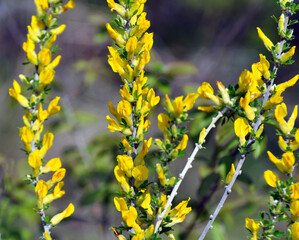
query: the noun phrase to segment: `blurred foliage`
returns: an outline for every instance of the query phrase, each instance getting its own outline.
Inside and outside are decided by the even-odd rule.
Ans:
[[[22,239],[26,240],[33,239],[35,232],[29,227],[39,222],[38,213],[34,214],[33,210],[35,207],[35,197],[33,192],[32,194],[32,187],[27,184],[24,180],[17,180],[8,168],[7,170],[7,166],[3,165],[5,159],[1,155],[0,176],[1,180],[0,201],[0,231],[2,239],[9,240],[17,240]],[[13,172],[20,174],[20,176],[24,176],[25,180],[25,173],[27,169],[26,162],[20,162],[14,167]]]

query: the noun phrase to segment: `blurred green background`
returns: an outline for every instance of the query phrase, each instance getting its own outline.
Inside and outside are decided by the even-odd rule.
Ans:
[[[52,88],[51,97],[60,96],[63,109],[59,114],[47,121],[46,129],[55,133],[54,145],[47,155],[47,159],[58,156],[62,158],[63,166],[67,168],[67,176],[65,180],[66,195],[52,204],[49,213],[54,214],[65,208],[71,200],[75,205],[76,210],[73,216],[56,227],[53,231],[55,240],[97,239],[104,240],[116,239],[108,227],[120,224],[120,216],[113,207],[113,197],[118,188],[114,180],[113,171],[120,135],[108,133],[105,117],[109,113],[107,103],[111,100],[115,105],[120,99],[119,93],[120,80],[107,63],[107,46],[111,43],[105,30],[105,23],[110,21],[113,16],[104,0],[76,0],[77,7],[62,15],[59,23],[67,23],[66,31],[58,37],[58,43],[61,48],[62,61],[56,71],[56,79]],[[279,9],[275,0],[213,0],[209,1],[187,0],[149,0],[145,9],[151,22],[150,32],[154,32],[154,47],[151,53],[151,61],[146,68],[150,83],[161,97],[168,92],[172,98],[188,92],[194,92],[203,81],[209,82],[215,87],[216,81],[222,81],[225,85],[237,83],[239,75],[245,68],[250,69],[252,63],[259,61],[258,53],[269,55],[257,35],[256,29],[258,25],[273,42],[278,41],[275,22],[269,17],[274,14],[278,17]],[[25,58],[22,45],[26,38],[27,28],[35,11],[34,0],[0,0],[0,164],[0,232],[2,239],[39,239],[41,229],[38,215],[31,210],[35,207],[35,196],[33,187],[24,183],[25,175],[31,172],[24,154],[20,149],[22,145],[18,135],[18,127],[23,126],[22,117],[23,111],[17,103],[8,96],[8,89],[21,72],[31,75],[29,68],[21,65]],[[185,223],[178,226],[177,239],[197,239],[223,190],[222,175],[227,170],[217,167],[216,174],[212,168],[219,163],[230,163],[236,155],[233,133],[224,128],[218,128],[208,141],[206,150],[199,154],[192,170],[185,180],[176,201],[191,197],[194,211],[187,216]],[[245,239],[247,234],[244,225],[245,217],[257,218],[257,211],[265,208],[270,189],[266,187],[263,178],[263,171],[269,168],[274,169],[262,152],[260,156],[256,150],[257,159],[248,158],[241,177],[207,239]],[[191,124],[191,140],[196,141],[199,132],[208,122],[210,116],[201,114],[194,111],[191,116],[196,120]],[[288,80],[299,72],[298,62],[278,71],[278,83]],[[283,95],[290,112],[298,101],[299,83]],[[274,154],[279,154],[274,128],[265,128],[268,134],[267,149],[273,149]],[[156,114],[151,114],[152,125],[147,138],[160,136],[156,126]],[[174,164],[173,171],[178,173],[186,160],[181,158]],[[230,151],[222,151],[229,143],[233,143]],[[163,106],[155,109],[156,113],[163,111]],[[299,32],[298,25],[295,25],[295,37]],[[292,43],[298,46],[299,37]],[[187,151],[192,151],[191,142]],[[298,53],[293,60],[298,61]]]

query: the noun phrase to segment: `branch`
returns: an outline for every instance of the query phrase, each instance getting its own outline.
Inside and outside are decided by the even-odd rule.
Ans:
[[[209,230],[213,228],[212,225],[226,200],[231,191],[234,184],[237,178],[242,172],[242,167],[246,159],[247,154],[242,154],[237,166],[236,170],[231,181],[228,185],[225,186],[226,189],[224,193],[213,214],[211,216],[210,214],[210,219],[204,230],[200,236],[198,240],[203,240],[208,232]],[[263,112],[265,111],[264,106],[271,96],[271,90],[273,86],[275,78],[273,77],[266,83],[268,83],[266,92],[263,96],[263,100],[261,109],[261,113],[258,118],[256,122],[251,124],[252,125],[254,134],[257,133],[258,130],[262,123]],[[276,56],[280,59],[282,54],[283,46],[287,40],[283,39],[279,42],[279,50]],[[255,141],[252,135],[248,141],[246,149],[246,153],[250,148],[251,146]],[[288,24],[289,18],[285,13],[284,31],[286,31]],[[273,68],[273,72],[276,73],[280,65],[276,64],[275,64]]]
[[[162,213],[158,215],[154,233],[158,232],[158,230],[165,216],[172,204],[172,202],[174,198],[177,194],[179,188],[187,172],[191,167],[192,169],[192,162],[193,162],[198,151],[203,148],[202,144],[200,144],[196,143],[194,149],[192,153],[188,159],[186,164],[184,168],[180,174],[179,175],[179,180],[174,187],[171,193],[168,197],[166,204]],[[205,132],[205,138],[211,130],[211,129],[216,127],[216,123],[224,114],[227,110],[225,107],[222,111],[218,112],[217,116],[213,117],[212,121],[208,127]]]

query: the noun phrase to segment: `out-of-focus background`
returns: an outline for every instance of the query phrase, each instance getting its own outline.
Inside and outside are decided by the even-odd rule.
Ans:
[[[111,100],[115,105],[120,99],[119,93],[120,80],[107,63],[107,46],[111,43],[105,29],[105,23],[110,21],[113,16],[104,0],[76,0],[77,7],[62,15],[59,21],[67,25],[65,32],[57,38],[61,49],[62,60],[56,72],[56,78],[52,88],[50,99],[57,95],[61,97],[62,111],[45,124],[46,129],[54,132],[55,137],[53,146],[47,155],[48,159],[59,156],[67,170],[65,182],[66,195],[52,204],[49,213],[54,214],[64,209],[70,201],[75,204],[76,210],[73,216],[52,230],[55,240],[92,240],[96,239],[105,240],[115,239],[109,227],[119,225],[121,218],[113,206],[113,198],[118,188],[113,175],[113,170],[118,149],[119,135],[108,133],[105,116],[109,114],[107,104]],[[251,68],[251,64],[259,61],[258,53],[269,55],[255,32],[258,25],[273,42],[278,41],[275,21],[269,17],[274,14],[279,17],[279,8],[274,0],[212,0],[208,1],[188,0],[149,0],[146,6],[147,17],[151,22],[150,32],[154,32],[154,47],[151,53],[151,61],[146,68],[149,78],[149,83],[157,89],[157,93],[162,97],[166,92],[173,98],[179,95],[194,92],[203,81],[209,82],[215,87],[216,81],[235,85],[242,70]],[[18,127],[23,126],[22,119],[24,112],[16,102],[8,96],[8,90],[21,72],[30,75],[30,67],[21,65],[26,58],[21,46],[26,39],[27,28],[35,11],[34,0],[0,0],[0,171],[0,232],[2,239],[39,239],[41,229],[38,215],[31,210],[35,207],[35,196],[33,187],[24,183],[25,175],[31,172],[24,153],[19,149],[23,147],[18,135]],[[214,144],[215,133],[208,142],[207,149],[199,154],[192,170],[185,180],[177,198],[177,202],[190,196],[193,212],[186,217],[185,223],[177,226],[176,239],[196,239],[201,231],[223,190],[223,176],[213,173],[211,159],[216,156],[220,158],[219,162],[232,161],[236,154],[233,150],[222,154],[221,149],[229,143],[222,143],[222,137],[229,142],[234,140],[226,130],[217,129],[218,141]],[[259,149],[255,153],[257,159],[249,158],[244,168],[244,174],[224,208],[207,239],[245,239],[247,233],[244,225],[245,217],[257,218],[257,211],[265,208],[270,189],[266,187],[263,178],[263,172],[267,169],[275,169]],[[201,128],[206,125],[210,116],[198,114],[195,110],[191,116],[196,120],[191,125],[191,135],[195,141]],[[278,83],[288,80],[299,72],[298,62],[278,71]],[[299,84],[285,92],[284,97],[290,113],[298,100]],[[267,149],[272,148],[274,153],[280,154],[274,130],[265,128],[269,135],[267,142]],[[153,123],[147,136],[159,136],[156,125],[156,114],[150,116]],[[177,174],[186,160],[181,157],[174,166],[173,171]],[[299,36],[298,24],[294,25],[295,35]],[[158,113],[164,110],[162,106],[154,111]],[[150,164],[154,165],[155,159],[151,159]],[[292,44],[298,45],[298,38]],[[298,53],[293,60],[298,61]]]

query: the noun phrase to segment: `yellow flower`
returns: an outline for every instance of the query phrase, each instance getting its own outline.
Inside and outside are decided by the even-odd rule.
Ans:
[[[54,158],[50,160],[49,160],[45,166],[45,167],[42,168],[41,173],[44,173],[56,171],[61,168],[62,165],[61,162],[60,158]]]
[[[208,112],[216,112],[215,108],[212,106],[199,106],[198,109],[199,111]]]
[[[38,53],[39,69],[40,70],[41,70],[51,62],[52,56],[50,49],[46,48],[44,48]]]
[[[163,170],[160,164],[156,164],[156,171],[158,175],[159,183],[160,181],[161,186],[165,186],[166,184],[166,180],[167,180]]]
[[[245,219],[245,224],[246,228],[252,232],[253,236],[253,240],[257,240],[257,234],[258,232],[260,227],[260,223],[256,222],[252,219],[248,218]]]
[[[34,170],[33,176],[36,177],[38,176],[40,171],[40,167],[42,166],[42,161],[40,155],[40,151],[37,149],[30,153],[30,154],[28,158],[28,162],[29,164]]]
[[[47,230],[45,230],[44,235],[45,240],[52,240],[51,236],[50,235]]]
[[[126,174],[126,176],[130,178],[132,175],[132,171],[131,173],[134,163],[133,165],[133,160],[130,156],[126,155],[118,155],[117,158],[119,168]]]
[[[181,150],[182,151],[186,149],[188,141],[188,135],[186,134],[184,134],[180,143],[175,149],[177,150]]]
[[[46,86],[50,84],[53,80],[55,76],[55,72],[54,70],[49,68],[46,68],[42,70],[39,76],[40,84],[38,88],[39,91],[42,91],[45,87]]]
[[[137,26],[132,30],[130,35],[133,36],[137,36],[135,37],[140,38],[144,32],[148,31],[147,30],[150,26],[150,20],[149,22],[146,18],[146,14],[144,11],[140,16],[137,21]]]
[[[292,221],[296,221],[299,217],[299,200],[295,200],[297,201],[292,201],[290,205],[290,211],[292,215]]]
[[[142,148],[137,155],[134,161],[134,165],[136,166],[140,165],[144,165],[144,158],[147,153],[148,153],[150,146],[151,148],[152,142],[152,138],[148,139],[150,140],[144,140]]]
[[[122,212],[122,218],[124,222],[128,227],[132,227],[135,223],[138,214],[136,209],[132,206],[130,206],[129,210],[123,211]]]
[[[284,91],[279,90],[281,91],[276,91],[276,93],[270,97],[270,99],[265,103],[264,108],[265,110],[269,110],[270,109],[274,106],[282,102],[283,100],[283,96],[282,98],[281,93]]]
[[[277,106],[274,112],[275,117],[277,121],[279,124],[280,128],[283,133],[288,134],[291,132],[294,127],[295,121],[297,117],[298,111],[298,105],[296,105],[287,123],[284,119],[287,115],[287,108],[284,102],[282,104]]]
[[[118,46],[123,47],[124,47],[126,43],[123,37],[114,29],[113,29],[109,23],[107,23],[106,26],[106,28],[110,37],[115,41]]]
[[[53,144],[54,135],[52,133],[48,132],[44,135],[42,145],[43,145],[41,149],[40,150],[40,157],[43,158],[48,150],[50,149]]]
[[[123,211],[127,211],[128,209],[127,205],[124,199],[125,198],[121,198],[115,197],[114,199],[114,203],[117,210],[121,212]]]
[[[49,7],[48,0],[34,0],[37,10],[38,16],[40,16],[44,14]]]
[[[65,191],[63,190],[61,190],[64,185],[64,182],[59,182],[54,188],[53,193],[47,195],[43,200],[43,204],[47,204],[52,202],[54,200],[60,198],[65,195]]]
[[[127,42],[126,45],[126,50],[128,54],[127,57],[128,60],[131,60],[133,58],[135,50],[136,50],[137,46],[138,40],[136,36],[132,36],[134,37],[130,37]]]
[[[174,114],[174,117],[177,118],[181,117],[181,114],[188,111],[188,110],[192,109],[196,99],[198,98],[199,94],[193,93],[189,93],[183,100],[183,96],[176,97],[174,101],[171,102],[167,94],[165,95],[166,103],[168,109],[170,113]]]
[[[170,227],[178,223],[180,223],[184,221],[186,215],[191,211],[191,207],[187,207],[189,200],[190,202],[190,197],[189,199],[178,204],[175,208],[170,211],[169,215],[171,222],[165,225],[166,227]]]
[[[241,118],[239,118],[235,120],[234,125],[235,134],[239,137],[240,141],[240,145],[242,146],[246,143],[246,139],[245,138],[248,133],[250,133],[251,129],[252,129],[251,127],[246,120],[247,119]]]
[[[37,16],[33,15],[31,19],[31,26],[29,26],[28,25],[28,29],[29,31],[29,27],[31,27],[30,28],[32,32],[32,34],[30,34],[30,35],[33,40],[32,35],[35,35],[35,38],[37,38],[37,42],[39,42],[39,39],[38,38],[42,35],[42,31],[45,27],[43,22],[40,20],[39,20]]]
[[[210,100],[214,102],[217,106],[221,105],[221,103],[220,99],[216,96],[214,95],[214,91],[210,84],[206,82],[203,82],[201,86],[199,87],[197,91],[198,91],[200,97],[206,100]]]
[[[33,130],[35,131],[39,129],[41,124],[49,117],[49,114],[47,110],[43,110],[43,108],[42,103],[39,103],[38,110],[38,118],[34,123],[32,127],[32,131]]]
[[[232,104],[231,99],[230,101],[230,97],[227,90],[223,84],[221,82],[217,81],[217,87],[221,94],[223,102],[226,104]]]
[[[291,229],[292,235],[291,233],[292,237],[292,240],[299,240],[299,222],[296,222],[291,225]]]
[[[254,108],[252,108],[249,104],[251,100],[251,96],[250,91],[248,91],[245,96],[245,98],[241,97],[240,101],[240,105],[244,110],[247,118],[252,121],[253,120],[255,119],[255,113]]]
[[[149,173],[149,172],[148,168],[143,165],[141,165],[134,167],[132,170],[132,176],[134,177],[135,181],[135,187],[139,187],[142,182],[146,180],[147,180]]]
[[[134,101],[134,97],[132,95],[129,90],[128,85],[126,82],[123,87],[123,89],[120,89],[120,94],[123,100],[128,100],[126,101],[132,102]]]
[[[121,142],[123,146],[126,150],[126,152],[127,150],[129,154],[132,154],[133,148],[132,147],[124,136],[121,136]]]
[[[118,72],[122,78],[123,77],[127,74],[126,73],[124,69],[125,68],[127,64],[120,56],[118,52],[115,48],[111,47],[108,47],[108,49],[110,53],[110,55],[108,55],[108,62],[114,72]]]
[[[114,2],[116,1],[112,0],[107,0],[108,5],[111,9],[111,13],[112,12],[115,10],[120,16],[125,17],[126,11],[126,9],[121,5]]]
[[[296,183],[291,185],[289,189],[290,191],[290,198],[293,200],[291,201],[295,200],[299,200],[299,182]]]
[[[225,183],[228,184],[230,183],[232,179],[235,172],[235,167],[233,163],[231,166],[231,168],[226,177]]]
[[[139,205],[144,209],[145,209],[149,217],[150,215],[150,218],[153,214],[153,211],[150,204],[151,202],[151,196],[149,190],[150,190],[149,186],[145,191],[143,190],[142,189],[143,193],[142,195],[145,195],[142,198],[142,203]]]
[[[128,126],[132,126],[133,124],[133,122],[130,115],[131,115],[132,111],[132,108],[131,103],[125,100],[123,100],[119,102],[117,106],[117,111],[120,116],[123,117],[128,125]]]
[[[65,5],[63,5],[60,13],[64,12],[75,7],[76,6],[73,0],[68,1]]]
[[[295,50],[296,46],[293,46],[290,50],[282,55],[280,60],[283,64],[284,63],[290,59],[295,53]]]
[[[49,64],[44,68],[48,69],[52,69],[56,68],[59,64],[61,59],[61,55],[58,56]]]
[[[165,133],[166,132],[167,132],[166,128],[170,128],[170,124],[169,124],[171,120],[167,115],[168,114],[160,113],[158,116],[158,127],[161,131]]]
[[[269,67],[270,69],[270,64],[267,60],[265,56],[261,54],[259,54],[260,60],[261,61],[257,63],[257,69],[262,75],[265,79],[269,79],[270,78],[270,74]],[[262,82],[263,84],[263,81]]]
[[[50,34],[58,34],[56,35],[63,33],[66,27],[66,26],[67,25],[63,24],[58,27],[54,29],[50,30]]]
[[[239,87],[237,91],[237,93],[242,92],[248,92],[250,89],[251,94],[255,96],[253,97],[256,97],[256,95],[260,94],[259,90],[257,89],[258,83],[257,85],[257,81],[254,76],[253,73],[246,69],[240,74],[238,83]],[[251,97],[251,101],[252,100],[255,98]]]
[[[43,180],[39,180],[37,184],[36,183],[35,192],[38,199],[38,208],[41,209],[43,208],[43,198],[47,195],[48,191],[48,187],[46,182]]]
[[[268,170],[264,172],[264,176],[265,180],[269,186],[273,187],[277,187],[277,183],[279,186],[280,182],[280,179],[278,175],[270,170]]]
[[[52,36],[46,41],[44,46],[46,47],[44,48],[49,48],[50,49],[53,45],[55,41],[56,43],[57,38],[57,34],[52,34]]]
[[[35,44],[33,40],[31,39],[29,34],[27,34],[27,42],[24,42],[23,45],[23,50],[27,53],[27,57],[30,62],[34,65],[38,65],[38,60],[36,52],[34,51],[35,47]]]
[[[172,113],[173,115],[174,111],[174,108],[168,96],[168,94],[165,94],[165,98],[167,109],[169,112],[170,113]],[[164,130],[159,129],[162,131]]]
[[[264,128],[264,124],[262,124],[259,128],[256,133],[256,137],[259,138],[263,132]]]
[[[125,174],[120,168],[118,165],[114,168],[114,173],[117,180],[119,184],[119,186],[122,192],[123,191],[127,193],[130,191],[130,187],[128,179]]]
[[[298,74],[291,79],[285,82],[280,84],[276,87],[276,91],[279,92],[283,92],[288,88],[293,86],[294,85],[295,85],[299,78],[299,74]]]
[[[131,238],[133,239],[131,240],[143,240],[144,238],[144,233],[143,232],[139,232]]]
[[[205,140],[205,138],[206,132],[205,134],[206,129],[204,128],[203,128],[200,134],[198,143],[201,144],[203,144]]]
[[[289,174],[293,171],[293,166],[295,162],[295,160],[294,153],[289,151],[283,154],[281,160],[277,159],[270,151],[267,151],[268,156],[270,161],[274,163],[276,166],[282,173]]]
[[[53,217],[52,217],[50,221],[51,225],[55,226],[56,225],[62,221],[63,219],[68,217],[73,214],[73,213],[75,209],[73,204],[71,202],[66,209],[62,212],[58,214],[57,214]]]
[[[137,130],[136,139],[139,141],[137,142],[141,142],[143,139],[144,134],[142,133],[144,133],[144,129],[145,125],[143,124],[145,124],[144,120],[144,116],[143,115],[139,118],[139,122]]]
[[[160,97],[159,96],[155,96],[155,92],[154,89],[151,88],[148,93],[147,98],[148,103],[149,101],[149,107],[151,108],[155,106],[159,103],[160,99]]]
[[[111,101],[109,102],[108,103],[108,107],[111,114],[116,118],[118,122],[121,122],[121,114],[118,114],[120,113],[116,110]]]
[[[271,51],[273,46],[274,46],[270,39],[265,35],[259,27],[257,27],[258,35],[260,39],[261,39],[268,50]]]
[[[164,209],[166,205],[167,201],[167,195],[163,193],[162,193],[160,198],[159,205],[161,205],[161,209],[160,207],[159,212],[160,214],[160,211]]]
[[[50,116],[55,114],[61,110],[61,108],[62,107],[58,106],[58,103],[60,99],[60,97],[57,97],[51,101],[48,107],[47,111],[49,115]]]
[[[146,48],[142,53],[142,54],[138,56],[140,57],[136,59],[136,62],[139,64],[136,64],[136,66],[134,70],[134,76],[136,76],[140,74],[143,70],[145,65],[150,61],[150,54],[148,50]]]
[[[153,33],[146,33],[148,32],[144,33],[144,34],[140,40],[137,45],[136,52],[138,53],[144,49],[148,49],[146,50],[150,51],[153,45]]]
[[[145,238],[151,238],[149,237],[153,234],[154,230],[154,226],[152,223],[145,231]]]
[[[132,133],[132,132],[129,128],[125,128],[119,125],[114,119],[110,118],[109,114],[108,116],[107,114],[106,119],[108,122],[108,130],[112,132],[116,132],[119,131],[126,135],[131,135]]]
[[[30,107],[29,106],[29,102],[27,98],[22,95],[21,94],[21,88],[17,81],[14,80],[13,83],[13,88],[10,88],[9,91],[9,95],[14,98],[18,101],[20,105],[26,108]]]
[[[183,105],[184,111],[187,111],[192,109],[196,100],[199,96],[199,94],[195,93],[189,93],[185,98],[183,101]]]
[[[52,177],[48,182],[47,180],[47,185],[49,189],[52,188],[53,185],[59,182],[65,177],[66,169],[62,168],[61,168],[55,172]]]
[[[129,12],[129,16],[133,16],[133,14],[135,18],[136,16],[141,14],[143,12],[144,4],[147,1],[145,0],[136,0],[132,6]]]
[[[279,34],[282,34],[280,35],[285,36],[285,32],[284,28],[285,22],[285,14],[282,13],[279,19],[278,24],[278,28]]]
[[[33,132],[30,128],[31,127],[25,126],[19,129],[19,134],[22,142],[24,143],[25,148],[29,153],[31,150],[31,143],[34,139],[35,136]]]

